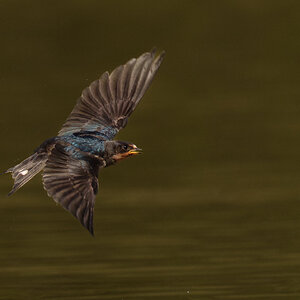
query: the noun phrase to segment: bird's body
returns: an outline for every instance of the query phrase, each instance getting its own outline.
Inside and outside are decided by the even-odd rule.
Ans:
[[[163,53],[155,58],[155,50],[150,53],[145,53],[136,59],[132,59],[125,64],[118,67],[110,75],[107,71],[97,80],[84,90],[76,105],[57,136],[49,139],[42,143],[32,155],[17,165],[6,171],[11,173],[14,180],[14,185],[9,195],[15,192],[43,169],[43,183],[48,195],[70,212],[93,234],[93,215],[95,195],[98,191],[98,173],[100,169],[109,166],[122,159],[140,153],[141,149],[137,148],[133,143],[113,140],[118,131],[126,126],[128,119],[149,86],[162,61]]]

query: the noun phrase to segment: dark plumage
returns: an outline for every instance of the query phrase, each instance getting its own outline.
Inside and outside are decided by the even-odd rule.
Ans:
[[[118,66],[110,75],[107,71],[97,80],[91,83],[83,92],[77,103],[56,137],[49,139],[42,143],[32,155],[17,165],[7,170],[6,173],[11,173],[14,180],[14,185],[9,195],[13,194],[39,172],[43,169],[43,183],[48,195],[70,212],[93,234],[93,216],[95,197],[98,191],[98,173],[101,168],[106,167],[124,158],[140,153],[142,151],[131,143],[113,140],[118,131],[126,126],[129,117],[136,107],[152,81],[162,61],[164,53],[155,57],[155,51],[143,54],[136,59],[131,59],[124,65]]]

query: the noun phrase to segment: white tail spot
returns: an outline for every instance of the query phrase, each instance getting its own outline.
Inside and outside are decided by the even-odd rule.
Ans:
[[[24,176],[25,175],[28,173],[28,170],[24,170],[19,173]]]

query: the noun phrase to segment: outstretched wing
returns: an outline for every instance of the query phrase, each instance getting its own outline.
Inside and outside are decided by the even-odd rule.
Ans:
[[[70,115],[59,132],[59,135],[63,135],[83,131],[95,132],[107,139],[112,139],[118,131],[126,126],[129,117],[136,107],[152,81],[162,61],[164,53],[155,57],[155,49],[151,52],[142,54],[140,57],[131,59],[124,65],[118,66],[110,75],[107,71],[101,76],[99,80],[92,82],[90,86],[83,90],[82,94]]]
[[[49,157],[44,169],[43,180],[44,187],[48,194],[52,198],[75,216],[85,228],[86,227],[93,236],[93,215],[95,196],[98,190],[98,179],[99,161],[91,161],[90,157],[86,156],[82,156],[81,158],[73,158],[71,153],[66,152],[61,144],[56,144]]]

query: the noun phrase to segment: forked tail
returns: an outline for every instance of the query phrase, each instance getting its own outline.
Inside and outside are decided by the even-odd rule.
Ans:
[[[12,189],[9,193],[8,196],[12,195],[15,192],[30,180],[43,169],[46,163],[47,159],[47,153],[43,152],[36,152],[19,164],[7,170],[5,173],[12,173],[12,177],[14,180],[14,184]]]

